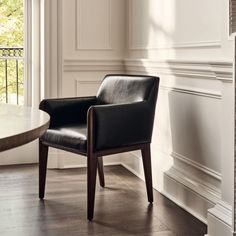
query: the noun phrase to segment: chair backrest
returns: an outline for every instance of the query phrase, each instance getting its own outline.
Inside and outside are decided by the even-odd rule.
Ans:
[[[149,101],[155,104],[158,91],[159,78],[154,76],[136,75],[125,75],[119,74],[121,75],[106,75],[97,93],[97,97],[99,101],[99,103],[104,104],[132,103],[134,102]]]

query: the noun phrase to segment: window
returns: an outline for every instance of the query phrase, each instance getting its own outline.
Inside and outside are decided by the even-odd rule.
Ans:
[[[24,104],[24,44],[24,0],[1,0],[0,3],[0,102],[15,104]]]

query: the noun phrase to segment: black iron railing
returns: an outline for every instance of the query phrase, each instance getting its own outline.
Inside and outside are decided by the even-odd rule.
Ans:
[[[17,47],[0,47],[0,102],[13,103],[18,104],[22,104],[23,102],[23,80],[24,70],[23,55],[24,51],[23,48]]]

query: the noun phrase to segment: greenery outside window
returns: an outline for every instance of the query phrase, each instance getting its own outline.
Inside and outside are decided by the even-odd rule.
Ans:
[[[24,43],[24,0],[0,0],[0,103],[24,104]]]

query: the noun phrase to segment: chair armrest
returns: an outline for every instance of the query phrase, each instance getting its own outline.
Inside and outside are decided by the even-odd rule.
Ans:
[[[87,115],[88,108],[97,103],[97,99],[94,95],[90,97],[86,97],[66,98],[46,99],[42,100],[38,108],[46,112],[50,115],[50,128],[53,127],[59,126],[65,124],[78,122],[81,123],[86,123]]]
[[[100,151],[102,150],[129,146],[151,142],[153,122],[154,118],[154,110],[147,101],[128,104],[102,105],[93,106],[89,109],[88,114],[88,129],[91,133],[88,138],[92,138],[88,141],[92,143],[94,151]]]

